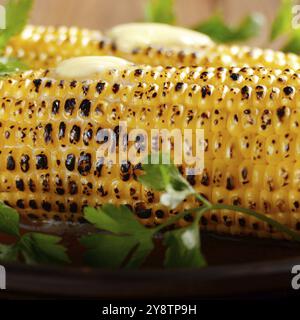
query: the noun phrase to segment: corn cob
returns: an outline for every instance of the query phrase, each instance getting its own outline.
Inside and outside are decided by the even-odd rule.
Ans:
[[[48,27],[40,27],[28,26],[22,34],[12,39],[7,47],[5,51],[5,56],[9,56],[17,57],[33,69],[54,67],[59,61],[72,57],[87,55],[111,55],[123,58],[138,64],[148,64],[154,66],[162,65],[163,66],[179,66],[183,65],[190,66],[208,66],[213,67],[226,66],[224,67],[236,66],[240,67],[247,66],[264,66],[270,68],[278,68],[282,69],[289,68],[296,70],[300,68],[300,59],[297,55],[293,54],[270,50],[266,50],[244,46],[213,44],[206,43],[198,48],[189,49],[183,46],[174,48],[151,46],[133,48],[131,51],[125,51],[118,47],[117,43],[112,39],[102,36],[100,32],[61,27],[60,28]]]
[[[187,176],[188,180],[197,191],[215,203],[233,204],[251,208],[271,217],[293,229],[300,230],[300,137],[299,133],[300,115],[299,101],[300,75],[290,70],[272,70],[264,68],[218,68],[192,67],[170,68],[137,66],[133,65],[114,70],[104,71],[97,79],[83,80],[64,80],[53,77],[49,71],[30,71],[0,81],[0,130],[2,135],[0,150],[0,200],[19,210],[23,216],[33,220],[82,221],[82,208],[87,205],[98,206],[104,203],[125,204],[133,208],[142,223],[151,226],[161,223],[170,216],[199,204],[190,198],[174,210],[169,210],[160,204],[158,194],[141,185],[135,178],[141,173],[140,166],[127,163],[121,165],[103,166],[96,161],[96,150],[99,145],[97,133],[100,127],[111,128],[117,133],[119,121],[126,121],[129,129],[137,127],[143,129],[203,128],[205,133],[205,168],[200,176]],[[204,229],[224,233],[270,237],[284,237],[265,224],[245,215],[225,210],[207,213],[200,221]],[[189,216],[179,224],[183,225],[189,222]]]

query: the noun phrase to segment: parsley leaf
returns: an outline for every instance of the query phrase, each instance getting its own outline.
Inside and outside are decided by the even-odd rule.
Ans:
[[[164,243],[167,247],[164,265],[169,268],[190,267],[202,267],[206,265],[205,258],[201,255],[200,238],[200,233],[198,223],[193,223],[193,224],[185,228],[169,232],[166,233]]]
[[[27,264],[62,264],[69,263],[70,261],[66,253],[66,248],[59,244],[61,238],[57,236],[50,235],[39,233],[26,233],[20,240],[18,244],[17,244],[19,251],[24,258]]]
[[[19,215],[16,210],[13,209],[9,207],[2,203],[0,203],[0,232],[8,234],[14,236],[19,237]]]
[[[29,14],[33,4],[33,0],[8,0],[5,6],[6,10],[6,29],[0,31],[0,49],[4,48],[11,37],[21,32],[27,23],[28,17],[29,19]]]
[[[10,245],[0,244],[0,260],[6,262],[13,262],[17,260],[18,256],[18,249],[17,245]]]
[[[138,177],[138,180],[144,185],[155,190],[160,191],[166,191],[161,196],[161,203],[173,209],[188,196],[194,193],[194,191],[188,183],[182,176],[174,164],[162,164],[163,157],[164,156],[160,155],[159,160],[159,164],[143,164],[142,169],[144,170],[144,174]],[[152,159],[148,158],[148,163]]]
[[[91,208],[89,207],[85,208],[85,219],[100,229],[110,232],[109,234],[94,234],[82,237],[80,241],[87,249],[85,256],[85,260],[91,265],[97,267],[111,267],[116,268],[122,265],[128,268],[138,267],[142,264],[148,254],[152,251],[153,247],[152,239],[154,231],[146,228],[137,221],[133,213],[125,206],[116,207],[111,204],[107,204],[98,209]]]
[[[145,20],[148,22],[154,22],[161,23],[174,24],[176,19],[174,9],[174,1],[172,0],[149,0],[146,5],[145,12]]]
[[[85,208],[84,212],[86,221],[87,220],[94,225],[99,229],[105,230],[113,233],[120,234],[129,234],[138,231],[142,231],[144,228],[135,218],[132,212],[125,206],[117,207],[111,204],[104,204],[101,208],[97,209],[89,207]]]
[[[90,265],[94,267],[105,267],[117,268],[121,266],[125,260],[129,253],[137,244],[135,239],[131,237],[120,236],[111,234],[93,234],[91,235],[82,237],[80,241],[82,245],[87,248],[85,255],[85,261]]]
[[[281,3],[280,7],[278,11],[277,15],[272,24],[271,32],[270,36],[270,40],[275,40],[279,36],[287,32],[291,29],[291,24],[293,17],[292,12],[293,0],[282,0]]]
[[[244,41],[250,38],[254,37],[258,35],[264,22],[263,16],[258,13],[253,13],[245,17],[238,26],[234,27],[229,25],[225,23],[223,16],[219,12],[207,20],[197,25],[194,30],[201,32],[208,35],[214,40],[218,42],[224,43],[238,41]]]

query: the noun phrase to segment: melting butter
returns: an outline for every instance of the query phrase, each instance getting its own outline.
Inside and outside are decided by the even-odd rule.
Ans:
[[[195,49],[200,47],[198,46],[208,45],[212,45],[213,41],[207,36],[201,33],[187,29],[158,23],[132,23],[116,26],[107,32],[107,36],[111,38],[116,44],[121,51],[129,52],[136,48],[145,47],[150,45],[155,46],[159,46],[169,48],[184,48]]]
[[[105,71],[115,69],[119,69],[133,64],[128,61],[120,58],[109,56],[84,56],[82,57],[78,57],[65,60],[58,64],[54,72],[55,76],[59,78],[66,79],[91,79]]]

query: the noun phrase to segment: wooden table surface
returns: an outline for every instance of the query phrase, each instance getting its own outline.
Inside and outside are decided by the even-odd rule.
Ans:
[[[103,30],[120,23],[124,23],[132,21],[141,21],[143,18],[143,12],[146,0],[62,0],[35,0],[35,6],[32,15],[31,22],[35,24],[52,25],[74,25]],[[176,9],[179,19],[179,23],[183,25],[189,25],[194,24],[208,17],[219,8],[224,12],[226,19],[229,23],[234,23],[238,21],[245,15],[252,11],[262,12],[267,18],[266,23],[261,35],[256,39],[251,41],[251,44],[259,45],[263,46],[266,41],[271,20],[274,16],[281,0],[178,0],[174,0],[176,4]],[[0,4],[6,1],[0,0]]]

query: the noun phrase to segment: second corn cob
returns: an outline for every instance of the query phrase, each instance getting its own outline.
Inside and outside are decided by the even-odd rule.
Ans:
[[[224,67],[236,66],[240,67],[247,66],[253,67],[260,66],[283,69],[290,68],[296,70],[300,68],[300,59],[297,55],[285,53],[277,51],[242,46],[215,44],[204,38],[203,45],[189,47],[182,44],[175,47],[167,44],[155,45],[138,44],[129,50],[125,50],[118,42],[122,35],[115,36],[113,32],[107,34],[110,36],[104,36],[98,32],[64,27],[56,28],[52,27],[28,26],[20,35],[12,39],[5,52],[6,56],[18,57],[30,67],[35,69],[53,67],[62,60],[72,57],[88,55],[114,55],[129,60],[138,64],[147,64],[155,66],[161,65],[164,66],[179,66],[183,65],[190,66],[204,66],[211,67],[226,66]],[[119,30],[124,30],[124,38],[126,35],[126,25]],[[139,27],[137,23],[136,30],[139,33]]]

